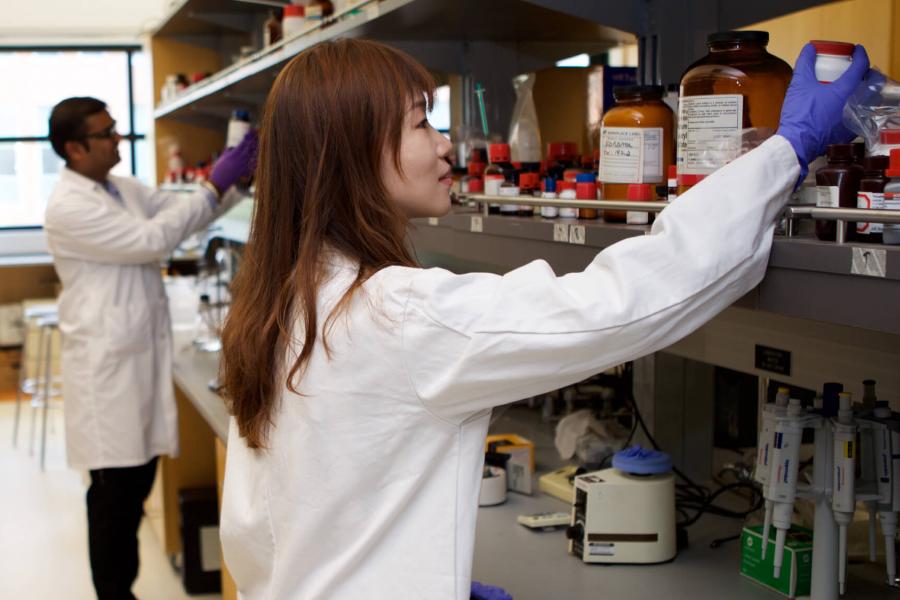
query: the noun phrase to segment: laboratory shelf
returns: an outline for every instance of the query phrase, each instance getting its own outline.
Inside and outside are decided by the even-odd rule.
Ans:
[[[214,36],[247,33],[252,25],[250,20],[260,12],[259,6],[243,2],[223,2],[219,0],[176,0],[161,24],[153,35],[180,39],[195,40],[200,36]]]
[[[765,279],[758,287],[738,301],[737,306],[790,316],[900,335],[900,247],[823,242],[804,236],[794,237],[776,236]],[[489,215],[461,208],[444,217],[415,220],[411,238],[418,257],[424,265],[444,267],[456,272],[483,271],[502,273],[537,259],[544,259],[560,274],[583,269],[601,249],[623,239],[647,234],[648,227],[568,219],[543,219],[539,217],[513,217]],[[877,255],[885,267],[883,276],[856,274],[869,258]]]
[[[388,42],[410,51],[431,68],[451,72],[465,72],[465,44],[476,41],[493,42],[510,46],[533,61],[540,58],[551,61],[579,52],[598,53],[621,43],[634,42],[634,35],[521,0],[493,0],[489,3],[472,0],[369,0],[355,3],[322,24],[308,24],[302,33],[261,50],[186,89],[176,98],[155,108],[154,118],[168,118],[205,125],[210,117],[225,119],[236,104],[256,107],[262,104],[279,70],[296,54],[322,41],[343,37],[364,37]],[[190,0],[179,7],[154,35],[163,37],[189,31],[189,22],[197,21],[200,33],[214,32],[216,26],[201,18],[216,14],[209,1]],[[523,63],[524,69],[533,68],[530,63]]]

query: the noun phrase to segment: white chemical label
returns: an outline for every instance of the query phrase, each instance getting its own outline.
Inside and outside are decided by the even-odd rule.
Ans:
[[[820,208],[839,208],[839,188],[836,186],[817,186],[817,197],[816,206]]]
[[[737,93],[732,95],[709,95],[681,97],[679,103],[677,151],[678,172],[684,174],[709,174],[738,157],[741,150],[741,137],[743,118],[743,97]]]
[[[884,194],[877,192],[867,192],[859,191],[857,198],[857,208],[864,209],[884,209]],[[883,232],[884,225],[880,223],[871,223],[857,222],[857,232],[863,234],[874,234]]]
[[[662,128],[602,127],[601,132],[601,152],[599,176],[601,181],[611,183],[660,183],[663,177],[662,168],[663,132]]]

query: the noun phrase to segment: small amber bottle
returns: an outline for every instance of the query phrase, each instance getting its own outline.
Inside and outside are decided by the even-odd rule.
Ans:
[[[674,115],[670,107],[663,102],[664,87],[660,86],[628,86],[614,88],[613,94],[617,104],[603,116],[601,123],[599,169],[599,179],[602,185],[604,199],[623,200],[627,198],[629,184],[665,184],[669,165],[674,164]],[[603,210],[603,218],[609,222],[625,222],[626,211]]]
[[[828,146],[826,155],[828,160],[827,165],[816,172],[817,193],[817,207],[824,208],[856,208],[859,185],[863,170],[861,166],[854,163],[855,158],[852,144],[835,144]],[[816,220],[816,238],[825,241],[836,241],[836,221]]]

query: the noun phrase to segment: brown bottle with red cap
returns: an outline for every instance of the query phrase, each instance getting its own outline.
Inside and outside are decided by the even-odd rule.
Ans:
[[[860,181],[857,199],[857,208],[864,209],[884,209],[884,193],[885,187],[890,180],[884,171],[890,167],[889,156],[872,156],[866,158],[863,163],[863,175]],[[883,224],[878,223],[856,222],[855,239],[865,243],[881,244],[882,240]]]
[[[852,144],[836,144],[828,146],[826,153],[828,164],[816,171],[817,195],[817,208],[856,208],[860,181],[863,171],[862,167],[854,162],[855,156]],[[823,241],[836,241],[836,221],[816,220],[816,238]]]
[[[508,144],[503,143],[489,144],[488,152],[490,164],[485,169],[483,178],[484,182],[484,194],[490,196],[500,196],[500,186],[506,181],[512,181],[516,170],[510,161],[510,149]],[[489,214],[500,214],[500,205],[491,203],[489,206]]]

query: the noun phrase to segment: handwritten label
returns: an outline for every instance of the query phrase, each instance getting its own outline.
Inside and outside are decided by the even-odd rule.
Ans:
[[[601,132],[601,144],[600,177],[601,181],[611,183],[658,183],[663,181],[662,164],[662,128],[602,127]]]

